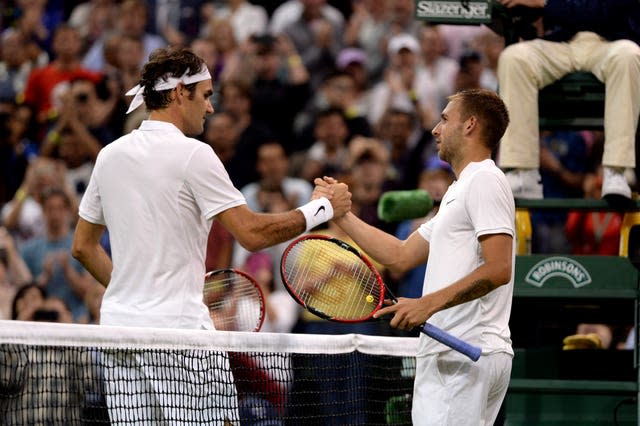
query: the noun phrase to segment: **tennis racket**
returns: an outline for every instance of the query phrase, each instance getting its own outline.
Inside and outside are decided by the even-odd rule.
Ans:
[[[265,302],[262,290],[253,277],[242,271],[235,269],[220,269],[206,273],[204,283],[204,292],[203,299],[208,308],[216,330],[239,331],[259,331],[263,324],[265,313]]]
[[[368,258],[350,245],[338,239],[323,235],[305,235],[291,242],[285,250],[281,259],[280,272],[287,291],[303,307],[319,317],[336,322],[355,323],[372,319],[374,313],[383,307],[385,296],[395,302],[397,298],[387,289],[380,275]],[[426,322],[420,329],[421,332],[476,361],[481,356],[481,349],[465,342]]]

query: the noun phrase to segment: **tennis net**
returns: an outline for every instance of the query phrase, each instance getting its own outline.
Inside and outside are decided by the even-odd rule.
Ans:
[[[11,321],[0,321],[0,425],[82,425],[87,424],[174,425],[250,425],[273,426],[298,425],[409,425],[417,338],[356,335],[327,335],[255,333],[118,327]]]

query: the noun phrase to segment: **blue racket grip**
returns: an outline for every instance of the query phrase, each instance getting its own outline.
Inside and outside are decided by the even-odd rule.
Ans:
[[[447,346],[465,355],[475,362],[480,358],[482,352],[481,348],[469,344],[455,337],[439,328],[427,323],[421,328],[421,331],[430,337]]]

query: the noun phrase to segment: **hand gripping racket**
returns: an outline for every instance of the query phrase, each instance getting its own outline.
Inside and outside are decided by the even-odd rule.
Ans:
[[[302,306],[319,317],[333,321],[349,323],[360,322],[372,319],[374,313],[383,307],[385,295],[395,302],[396,298],[386,287],[379,273],[367,258],[352,246],[338,239],[322,235],[306,235],[296,239],[285,249],[281,261],[280,270],[283,282],[290,295]],[[481,356],[481,349],[471,345],[426,322],[420,329],[421,332],[476,361]]]
[[[259,331],[263,324],[265,313],[265,303],[264,296],[259,284],[247,273],[234,269],[220,269],[206,273],[204,283],[204,302],[209,309],[210,315],[217,330],[238,331]]]

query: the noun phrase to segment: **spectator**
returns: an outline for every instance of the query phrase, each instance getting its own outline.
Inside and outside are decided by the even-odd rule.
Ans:
[[[240,52],[240,47],[235,37],[232,25],[230,21],[226,19],[221,19],[215,16],[208,24],[207,30],[204,36],[209,38],[214,42],[217,52],[217,62],[212,77],[214,82],[221,81],[228,79],[238,79],[242,77],[241,75],[235,75],[226,69],[231,63],[231,69],[238,65]]]
[[[602,196],[631,197],[631,190],[624,174],[624,169],[635,167],[635,137],[640,111],[640,43],[640,2],[614,2],[599,0],[498,0],[509,7],[520,5],[538,9],[542,15],[544,30],[542,38],[513,44],[507,47],[500,56],[498,74],[501,95],[509,110],[511,121],[502,141],[499,154],[500,166],[504,169],[511,169],[507,175],[515,196],[525,198],[543,198],[539,169],[539,126],[536,96],[539,89],[574,71],[590,71],[606,85],[604,122],[605,132],[605,148],[602,160],[603,170]]]
[[[113,97],[105,103],[97,98],[96,89],[93,83],[88,80],[79,79],[71,82],[65,92],[60,95],[59,115],[52,128],[48,133],[41,149],[41,156],[51,157],[60,145],[62,133],[72,136],[79,142],[90,159],[94,160],[102,147],[111,141],[112,131],[107,125],[108,120],[116,107],[117,98]]]
[[[106,33],[112,29],[117,16],[116,17],[117,8],[114,0],[90,0],[77,3],[73,8],[69,16],[68,24],[77,29],[82,41],[82,54],[84,55],[90,47]]]
[[[255,48],[255,57],[253,63],[255,74],[251,89],[252,107],[252,115],[255,119],[268,125],[277,138],[286,146],[288,151],[293,150],[293,124],[294,118],[311,96],[309,81],[309,74],[290,40],[284,34],[276,37],[267,34],[258,36],[252,38]]]
[[[447,104],[447,97],[455,92],[455,79],[460,67],[456,60],[444,55],[444,42],[438,26],[425,25],[419,29],[419,39],[422,64],[429,79],[436,82],[438,99],[434,102],[441,109]]]
[[[186,46],[199,35],[201,22],[201,0],[174,0],[170,1],[156,0],[147,0],[149,17],[148,28],[149,33],[161,35],[169,45],[176,46]]]
[[[36,136],[37,125],[32,108],[24,104],[20,105],[8,104],[0,120],[6,127],[0,131],[0,177],[0,206],[8,202],[23,182],[28,165],[33,160],[38,157],[39,149]]]
[[[369,58],[364,50],[357,48],[345,48],[339,54],[336,60],[336,66],[337,70],[351,76],[354,82],[355,92],[353,104],[348,106],[348,108],[354,108],[354,111],[347,111],[348,115],[358,116],[365,115],[368,109],[370,90],[370,79],[367,70],[367,65]]]
[[[505,47],[505,42],[504,37],[486,28],[482,33],[478,35],[474,41],[474,48],[482,54],[484,67],[480,79],[480,86],[488,90],[498,91],[498,81],[497,72],[499,57]]]
[[[313,188],[311,184],[305,180],[293,177],[287,175],[288,169],[288,159],[283,146],[279,142],[273,141],[267,141],[258,146],[256,168],[260,176],[260,179],[245,186],[241,190],[247,201],[247,205],[254,211],[272,211],[265,199],[259,195],[261,191],[280,191],[287,201],[295,208],[307,203],[311,198]]]
[[[46,296],[43,300],[38,308],[33,312],[33,321],[53,322],[60,323],[74,323],[72,314],[68,306],[62,298],[53,296]]]
[[[15,320],[32,321],[34,312],[39,308],[46,297],[46,291],[40,286],[33,282],[31,282],[20,287],[12,298],[12,304],[11,319]]]
[[[474,50],[469,50],[463,52],[459,59],[459,68],[455,80],[455,91],[478,89],[481,87],[481,77],[484,70],[484,64],[480,53]]]
[[[368,137],[373,133],[366,115],[366,110],[360,109],[358,97],[360,93],[356,85],[356,81],[352,75],[342,71],[336,71],[327,75],[313,98],[309,101],[304,110],[297,115],[294,129],[297,134],[294,151],[307,150],[315,140],[314,132],[318,116],[324,110],[332,108],[341,110],[348,128],[348,140],[357,135]]]
[[[191,42],[190,47],[193,52],[204,60],[207,67],[212,75],[214,75],[214,71],[218,60],[218,55],[215,43],[212,38],[198,37]],[[214,84],[218,83],[214,81]]]
[[[395,0],[391,2],[390,11],[390,17],[391,25],[388,37],[393,37],[399,34],[409,34],[415,37],[417,37],[419,29],[422,24],[420,21],[415,19],[415,9],[414,0]]]
[[[86,319],[88,313],[84,300],[90,281],[89,275],[77,260],[72,259],[70,253],[73,236],[72,229],[72,219],[71,201],[65,192],[57,188],[51,188],[43,193],[41,201],[45,223],[45,236],[28,241],[21,249],[21,253],[32,274],[36,277],[38,284],[46,288],[48,295],[59,297],[69,306],[75,321],[82,321]]]
[[[436,82],[432,80],[421,65],[420,48],[418,41],[415,37],[406,33],[395,35],[389,40],[388,51],[390,63],[385,73],[385,79],[372,88],[371,105],[368,115],[369,122],[375,127],[379,126],[381,119],[389,108],[415,109],[419,113],[426,128],[432,128],[437,118],[439,97]]]
[[[0,33],[0,102],[18,102],[18,96],[24,92],[28,77],[32,70],[34,65],[29,61],[27,54],[27,44],[21,34],[14,30],[8,30]]]
[[[418,177],[423,167],[424,162],[428,159],[430,155],[436,153],[436,148],[431,133],[423,128],[418,121],[415,113],[411,110],[406,110],[399,108],[392,108],[385,113],[379,136],[386,145],[390,155],[390,163],[389,180],[387,189],[414,189],[418,183]]]
[[[226,5],[216,11],[216,18],[221,19],[229,20],[233,28],[235,39],[239,44],[243,44],[249,40],[251,36],[256,35],[263,34],[267,31],[268,17],[266,10],[261,6],[257,4],[253,4],[246,0],[225,0]]]
[[[252,106],[249,86],[239,81],[224,81],[221,90],[221,99],[222,109],[230,114],[233,119],[233,126],[237,135],[237,141],[235,145],[235,154],[230,160],[230,166],[229,173],[234,185],[240,188],[249,183],[258,179],[258,174],[256,170],[257,147],[264,141],[273,139],[273,134],[265,124],[256,120],[251,114]]]
[[[140,63],[140,68],[144,64],[150,53],[157,48],[166,46],[166,41],[159,35],[146,32],[149,17],[147,5],[144,0],[125,0],[118,5],[117,19],[115,24],[114,33],[121,36],[133,37],[142,41],[144,48],[144,54]],[[100,39],[96,40],[84,57],[82,61],[83,65],[87,68],[96,71],[104,71],[106,63],[106,40],[113,34],[104,34]]]
[[[336,58],[342,47],[342,36],[344,29],[344,20],[336,23],[326,16],[323,8],[326,4],[326,0],[299,0],[303,8],[300,17],[284,27],[282,32],[290,38],[296,50],[300,54],[302,61],[309,72],[311,77],[310,82],[312,89],[316,89],[327,75],[334,69]]]
[[[343,169],[348,172],[348,179],[352,194],[352,212],[366,223],[389,232],[395,230],[395,224],[383,222],[377,215],[377,206],[380,198],[387,185],[390,166],[390,158],[389,153],[382,142],[376,139],[357,136],[349,142],[347,157]]]
[[[13,235],[19,247],[32,238],[44,236],[45,228],[41,204],[41,198],[42,192],[49,188],[54,187],[64,188],[71,200],[73,215],[77,212],[78,201],[72,189],[65,185],[65,166],[47,158],[39,157],[28,164],[24,180],[10,201],[3,206],[1,214],[3,224]]]
[[[344,166],[348,151],[347,146],[349,141],[348,136],[348,128],[345,115],[342,109],[334,107],[321,111],[318,115],[314,127],[314,135],[316,140],[307,152],[300,172],[299,176],[311,183],[315,177],[329,175],[342,175],[345,171]]]
[[[603,255],[615,256],[619,254],[620,231],[624,213],[616,211],[571,211],[568,215],[565,228],[567,236],[571,245],[571,253],[577,255]],[[586,173],[583,183],[585,198],[592,199],[601,199],[602,176],[603,172],[601,165],[596,172]]]
[[[203,141],[212,147],[216,154],[225,166],[231,176],[236,173],[231,167],[235,163],[234,159],[236,156],[236,146],[238,138],[238,132],[235,126],[235,119],[233,115],[226,111],[220,111],[209,117],[205,124],[205,129],[203,133]]]
[[[269,25],[269,32],[274,35],[278,35],[282,33],[286,27],[300,18],[304,9],[304,4],[303,0],[287,0],[279,5],[272,13]],[[320,0],[320,8],[322,16],[330,22],[334,26],[344,26],[344,16],[338,9],[331,5],[327,4],[326,0]]]
[[[387,62],[386,48],[387,38],[391,26],[390,17],[390,2],[383,0],[352,0],[352,13],[349,18],[344,35],[344,42],[345,46],[362,49],[366,56],[366,69],[369,81],[376,82],[382,79],[384,68]]]
[[[63,89],[68,82],[77,78],[85,78],[97,83],[103,76],[99,73],[90,71],[82,66],[80,59],[81,40],[76,29],[66,24],[61,24],[55,30],[53,38],[52,48],[56,58],[44,67],[35,69],[30,73],[24,93],[24,101],[34,107],[38,123],[44,128],[51,118],[55,118],[57,114],[55,99],[56,93]]]
[[[13,239],[5,227],[0,227],[0,310],[0,319],[11,319],[11,307],[10,303],[14,296],[18,288],[32,281],[32,275],[20,254]]]

